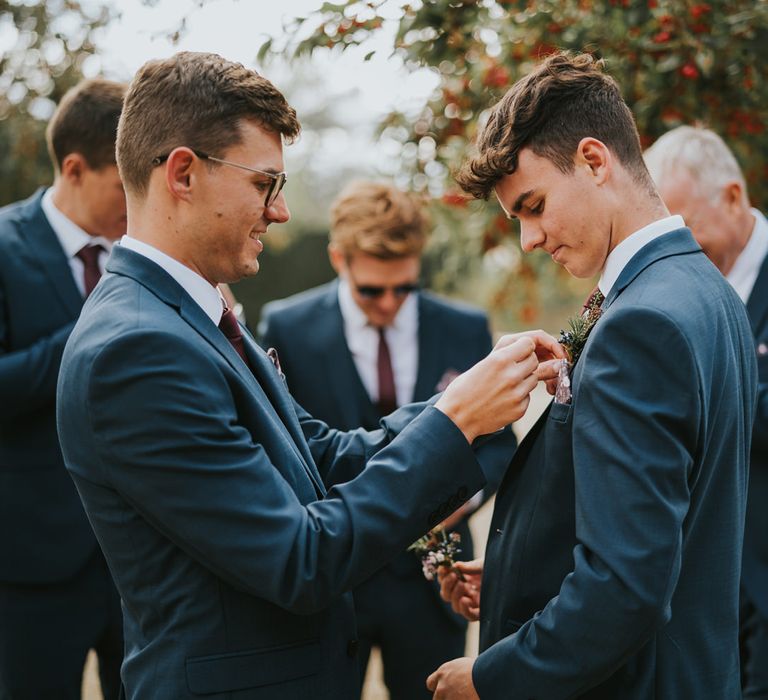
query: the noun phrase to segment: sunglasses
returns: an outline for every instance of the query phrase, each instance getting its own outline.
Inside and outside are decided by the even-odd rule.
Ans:
[[[271,207],[287,181],[287,174],[284,172],[275,173],[261,170],[215,157],[202,151],[190,149],[198,158],[211,161],[263,175],[269,179],[270,183],[267,190],[265,198],[265,207]],[[170,154],[166,154],[154,158],[151,162],[153,166],[158,166],[168,159]]]
[[[413,283],[409,283],[391,287],[364,285],[354,285],[359,295],[368,299],[376,299],[382,297],[390,288],[396,297],[404,297],[412,293],[416,292],[420,289],[420,285]]]

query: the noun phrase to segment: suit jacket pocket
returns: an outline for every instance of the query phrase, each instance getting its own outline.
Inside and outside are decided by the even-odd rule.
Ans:
[[[553,401],[551,404],[548,419],[560,423],[566,423],[569,418],[572,406],[571,402],[567,404],[559,403]]]
[[[208,694],[235,691],[280,683],[317,674],[320,670],[321,658],[320,640],[313,640],[308,642],[264,649],[243,651],[196,657],[186,658],[186,674],[188,687],[193,694]]]

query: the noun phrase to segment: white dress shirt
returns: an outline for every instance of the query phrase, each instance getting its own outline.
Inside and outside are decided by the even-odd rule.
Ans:
[[[384,333],[390,352],[398,406],[412,402],[418,370],[418,295],[412,292],[402,305],[397,314],[392,325],[385,328]],[[344,332],[346,341],[362,383],[373,403],[378,402],[378,359],[379,337],[378,329],[369,324],[364,313],[357,305],[353,298],[347,280],[339,279],[338,298],[344,325]]]
[[[658,220],[633,233],[615,247],[607,257],[598,285],[601,292],[607,297],[623,270],[636,253],[649,243],[659,237],[672,231],[686,227],[683,219],[679,214]]]
[[[755,219],[754,228],[746,245],[740,254],[726,278],[738,294],[744,303],[748,301],[764,260],[768,254],[768,221],[762,213],[756,209],[751,209]]]
[[[161,267],[179,284],[200,307],[217,327],[224,311],[224,302],[218,288],[212,285],[201,276],[188,267],[149,244],[132,237],[126,235],[121,238],[119,245],[143,256],[154,262]]]
[[[98,264],[102,274],[113,243],[110,239],[90,235],[73,222],[56,207],[53,201],[53,188],[49,188],[44,194],[41,201],[41,206],[45,215],[58,239],[68,261],[76,284],[82,296],[85,298],[84,263],[76,254],[84,247],[90,245],[101,245],[104,249],[99,253]]]

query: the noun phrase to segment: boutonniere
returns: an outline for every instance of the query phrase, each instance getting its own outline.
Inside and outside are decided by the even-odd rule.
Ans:
[[[568,355],[568,362],[572,368],[577,363],[592,330],[603,312],[599,305],[592,303],[584,312],[581,316],[575,316],[568,319],[568,331],[560,331],[560,337],[558,341],[563,347]]]
[[[590,333],[602,314],[601,304],[604,298],[601,293],[590,297],[581,315],[573,317],[568,320],[568,330],[561,330],[559,340],[569,359],[562,362],[556,388],[555,401],[559,403],[570,403],[571,398],[570,383],[570,375],[584,348]]]
[[[425,578],[430,581],[434,579],[439,567],[447,567],[453,569],[457,574],[460,580],[464,580],[464,576],[458,570],[454,568],[456,555],[462,551],[459,546],[461,539],[460,533],[454,532],[448,534],[443,527],[438,527],[423,536],[407,548],[421,558],[422,570]]]

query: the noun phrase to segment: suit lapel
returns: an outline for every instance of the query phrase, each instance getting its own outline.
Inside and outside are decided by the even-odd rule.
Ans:
[[[292,443],[296,448],[299,456],[319,495],[324,497],[325,493],[324,485],[316,467],[294,409],[292,400],[289,393],[271,360],[251,336],[246,329],[243,336],[246,352],[259,385],[263,390],[292,439]]]
[[[300,432],[297,440],[290,428],[290,422],[283,419],[276,409],[281,401],[273,402],[259,381],[263,374],[267,379],[266,384],[272,393],[274,388],[268,380],[270,375],[263,370],[261,360],[253,365],[259,368],[258,377],[246,366],[231,344],[201,308],[169,274],[154,262],[132,251],[116,246],[113,250],[107,265],[108,271],[126,275],[140,282],[164,302],[177,309],[184,320],[227,361],[249,387],[270,418],[274,427],[292,447],[295,454],[320,496],[324,495],[324,488],[311,459],[308,464],[299,449],[304,439]],[[247,333],[243,335],[247,349],[253,350],[253,342]],[[265,357],[264,362],[271,362]],[[277,376],[273,369],[272,374]]]
[[[24,211],[22,220],[32,259],[37,260],[51,283],[68,314],[73,318],[77,318],[82,308],[84,300],[77,287],[69,263],[58,239],[42,209],[41,202],[45,190],[40,190],[29,202]]]
[[[756,336],[768,320],[768,254],[762,264],[753,288],[747,301],[747,310],[754,332]]]
[[[693,237],[689,229],[685,228],[672,231],[656,238],[639,250],[630,260],[624,268],[601,306],[604,313],[626,287],[648,266],[661,259],[677,255],[703,253],[700,247]]]
[[[436,391],[437,385],[441,378],[440,372],[446,368],[442,358],[442,344],[444,340],[440,334],[438,319],[433,306],[424,295],[420,293],[418,301],[418,365],[417,376],[412,401],[420,401],[429,399]]]
[[[326,313],[317,314],[324,321],[315,328],[316,346],[324,349],[324,361],[326,373],[335,388],[334,397],[344,425],[351,426],[376,426],[380,418],[378,410],[372,402],[360,378],[352,356],[345,339],[343,319],[338,301],[338,283],[330,285],[328,293],[323,302],[326,307]]]

